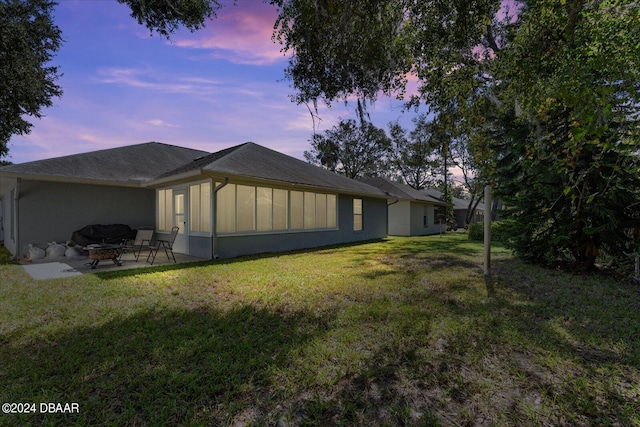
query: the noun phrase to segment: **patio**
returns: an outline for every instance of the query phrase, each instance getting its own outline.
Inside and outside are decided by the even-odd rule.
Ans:
[[[123,254],[120,260],[121,265],[117,265],[110,260],[103,260],[99,262],[95,269],[90,268],[92,260],[87,256],[47,258],[30,261],[22,259],[21,264],[26,272],[33,278],[37,280],[71,277],[87,273],[99,273],[115,271],[119,271],[125,269],[146,268],[206,261],[206,259],[175,253],[176,263],[168,259],[164,252],[159,252],[153,264],[146,263],[147,252],[143,251],[137,262],[134,255],[131,251]]]

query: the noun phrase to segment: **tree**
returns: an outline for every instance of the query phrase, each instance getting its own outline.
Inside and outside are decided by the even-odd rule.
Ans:
[[[187,1],[181,0],[118,0],[119,3],[126,4],[131,10],[131,15],[139,24],[144,25],[152,32],[154,31],[167,38],[180,27],[184,27],[193,32],[194,31],[204,28],[206,21],[211,18],[215,17],[217,12],[222,6],[218,0],[191,0]]]
[[[386,156],[390,147],[390,141],[384,131],[367,122],[357,125],[355,121],[351,120],[342,120],[333,128],[326,131],[324,135],[315,134],[311,142],[312,149],[304,153],[305,158],[311,163],[318,164],[332,171],[337,172],[351,178],[358,178],[379,175],[385,168]]]
[[[469,201],[465,220],[465,224],[472,223],[476,209],[483,197],[483,193],[486,182],[483,172],[477,165],[477,159],[481,157],[471,152],[472,148],[469,139],[467,135],[462,135],[452,141],[451,150],[451,154],[453,162],[460,170],[462,174],[462,182],[460,186],[453,188],[454,197],[465,198]],[[466,197],[461,197],[461,193],[465,193]]]
[[[581,2],[526,1],[523,6],[512,42],[500,53],[503,57],[500,73],[508,84],[504,91],[506,99],[512,99],[515,125],[495,145],[500,156],[497,169],[498,193],[509,207],[506,211],[513,237],[511,244],[519,255],[532,261],[542,263],[569,260],[586,269],[593,268],[597,254],[603,249],[612,256],[620,256],[629,245],[628,229],[640,226],[640,218],[637,207],[640,202],[639,136],[640,98],[640,71],[637,66],[637,36],[640,25],[640,5],[603,1],[586,6]]]
[[[42,108],[53,106],[53,99],[62,95],[63,90],[56,82],[60,76],[58,67],[49,65],[62,43],[61,29],[53,22],[52,13],[57,3],[49,0],[0,0],[0,157],[8,155],[8,142],[12,136],[28,134],[33,126],[25,117],[42,118]],[[174,31],[183,26],[189,30],[194,31],[204,27],[206,20],[215,16],[221,5],[217,0],[117,0],[130,8],[132,17],[148,28],[168,38]]]
[[[282,51],[294,51],[285,73],[298,92],[294,100],[299,103],[316,103],[321,98],[329,103],[335,100],[346,100],[348,96],[354,95],[360,100],[374,100],[381,89],[387,93],[404,88],[406,74],[410,69],[405,42],[401,36],[405,19],[402,7],[398,7],[397,1],[379,0],[360,0],[354,1],[332,0],[270,0],[278,7],[280,12],[275,25],[274,38],[283,45]]]
[[[391,141],[390,162],[394,171],[399,174],[407,185],[419,190],[435,184],[434,179],[439,163],[436,152],[438,148],[434,135],[433,123],[423,114],[413,119],[414,129],[407,133],[397,121],[389,124],[390,137]]]
[[[42,108],[51,106],[53,97],[61,96],[63,90],[55,83],[60,76],[57,67],[48,65],[62,43],[60,30],[53,22],[51,15],[55,3],[45,0],[3,0],[0,4],[0,158],[8,153],[8,142],[12,135],[23,135],[29,133],[33,125],[25,119],[25,116],[40,118],[42,114]]]
[[[380,14],[370,18],[369,25],[387,29],[372,52],[361,58],[357,56],[360,43],[375,34],[376,28],[334,25],[335,20],[345,22],[345,9],[354,10],[364,7],[366,0],[350,0],[349,6],[335,7],[334,1],[282,0],[281,27],[275,34],[294,52],[288,72],[301,100],[333,100],[365,95],[374,100],[378,90],[402,90],[407,68],[420,80],[420,94],[413,98],[413,104],[426,103],[437,116],[453,107],[457,113],[456,119],[480,133],[470,141],[485,178],[497,186],[497,193],[507,206],[514,237],[511,243],[519,255],[535,262],[548,262],[564,257],[587,268],[592,267],[597,252],[603,249],[616,256],[629,241],[626,229],[640,226],[638,214],[640,179],[638,168],[640,89],[637,44],[640,19],[638,2],[606,0],[586,3],[578,0],[513,1],[518,20],[499,12],[502,1],[469,0],[409,2],[396,0],[373,2],[378,11],[385,7],[396,11],[394,25],[382,26]],[[297,15],[313,23],[311,34],[296,25],[284,25]],[[340,52],[333,51],[336,38],[340,39]],[[365,67],[371,74],[359,72]]]

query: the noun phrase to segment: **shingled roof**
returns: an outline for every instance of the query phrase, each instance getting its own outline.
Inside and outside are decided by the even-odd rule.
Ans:
[[[452,203],[454,206],[454,210],[467,210],[469,206],[469,200],[461,199],[452,196]],[[427,194],[435,198],[441,198],[443,194],[439,191],[434,189],[423,189],[422,191]],[[484,203],[479,203],[476,208],[478,210],[484,210]]]
[[[159,179],[165,180],[178,175],[198,171],[223,176],[236,177],[240,176],[288,184],[307,186],[334,191],[388,198],[387,194],[380,189],[359,181],[354,180],[251,142],[243,144],[202,157],[162,175]]]
[[[288,184],[312,187],[351,194],[385,198],[389,197],[383,190],[343,176],[256,144],[248,142],[213,153],[154,142],[140,144],[23,163],[0,168],[0,176],[11,177],[20,177],[38,180],[103,184],[123,186],[156,186],[177,180],[200,175],[216,175],[222,177],[244,177]]]
[[[72,182],[103,182],[118,185],[139,185],[156,177],[161,174],[209,153],[202,151],[155,142],[139,144],[47,159],[12,165],[0,168],[0,174],[11,177],[27,177],[31,179],[36,179]]]
[[[449,204],[436,197],[432,196],[424,192],[403,184],[392,181],[386,178],[378,177],[369,178],[363,179],[363,181],[386,192],[395,198],[406,200],[428,202],[437,205],[446,206]]]

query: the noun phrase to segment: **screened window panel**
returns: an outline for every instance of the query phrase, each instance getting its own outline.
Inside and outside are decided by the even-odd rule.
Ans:
[[[181,193],[175,195],[175,207],[174,207],[176,216],[177,215],[183,215],[185,214],[184,207],[184,195],[185,194]]]
[[[273,230],[286,230],[288,227],[288,190],[274,189],[273,192]]]
[[[236,188],[235,184],[228,184],[217,192],[217,207],[216,209],[217,231],[221,233],[228,233],[236,231],[235,223],[236,211]]]
[[[166,190],[158,190],[158,228],[161,230],[165,230],[166,216],[165,208],[166,200]],[[13,197],[10,199],[13,200]]]
[[[363,229],[362,216],[360,215],[356,215],[358,216],[354,216],[354,231],[362,231]]]
[[[327,194],[316,194],[315,206],[316,228],[327,228]]]
[[[201,190],[200,185],[190,185],[190,196],[189,200],[190,208],[190,232],[200,232],[201,218],[201,197],[200,192]]]
[[[327,196],[327,228],[337,228],[337,207],[336,196],[331,194]]]
[[[304,194],[304,229],[312,229],[316,227],[315,214],[316,213],[315,208],[316,203],[315,194],[316,193],[306,192]]]
[[[255,231],[255,207],[256,203],[255,192],[255,187],[251,186],[237,185],[237,225],[236,229],[238,232]]]
[[[167,231],[171,229],[173,225],[173,193],[172,189],[165,189],[159,191],[158,204],[159,202],[158,211],[159,215],[158,226],[160,230]]]
[[[357,214],[362,215],[362,199],[353,199],[354,210],[354,214]]]
[[[200,185],[200,225],[200,232],[211,233],[211,183],[204,183]]]
[[[273,191],[271,188],[257,187],[256,191],[257,203],[257,231],[268,231],[273,229]]]
[[[353,220],[354,224],[353,227],[354,231],[359,231],[363,230],[363,212],[362,199],[353,199],[353,208],[354,216]]]
[[[304,229],[304,193],[297,191],[291,191],[290,195],[291,199],[291,229]]]
[[[165,211],[165,221],[164,230],[169,230],[174,226],[173,217],[173,190],[167,188],[166,192]]]

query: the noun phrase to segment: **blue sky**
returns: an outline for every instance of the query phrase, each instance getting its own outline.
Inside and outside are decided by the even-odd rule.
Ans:
[[[44,111],[45,117],[33,120],[34,127],[29,135],[10,139],[8,160],[17,163],[150,141],[154,141],[212,151],[251,141],[301,159],[313,132],[313,122],[306,106],[293,104],[288,97],[295,93],[283,76],[288,59],[270,39],[277,10],[259,0],[238,0],[237,4],[224,7],[205,29],[195,33],[184,31],[174,34],[169,41],[139,25],[129,14],[129,9],[113,0],[60,0],[55,12],[55,21],[62,31],[65,42],[53,61],[63,75],[59,81],[65,95],[54,100],[54,106]],[[382,96],[370,110],[372,123],[387,130],[387,122],[403,117],[402,122],[408,125],[415,112],[402,113],[402,102]],[[322,132],[334,126],[340,118],[355,118],[355,106],[337,103],[329,109],[321,108],[316,130]]]

